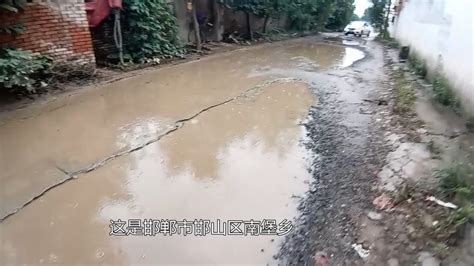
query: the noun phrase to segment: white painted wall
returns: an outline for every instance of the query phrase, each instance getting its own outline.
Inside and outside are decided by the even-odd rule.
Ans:
[[[474,111],[474,32],[473,21],[474,11],[474,0],[405,0],[404,7],[394,26],[394,34],[396,39],[403,45],[408,45],[424,59],[425,59],[432,74],[436,70],[443,72],[450,80],[465,106],[472,111]]]

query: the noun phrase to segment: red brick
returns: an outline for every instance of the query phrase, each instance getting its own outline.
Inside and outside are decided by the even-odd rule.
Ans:
[[[20,35],[16,36],[4,35],[0,35],[0,43],[10,43],[25,50],[30,50],[34,52],[41,52],[49,55],[57,59],[66,60],[72,57],[80,56],[84,58],[88,58],[92,64],[95,60],[92,45],[91,35],[88,26],[85,12],[82,6],[77,12],[62,14],[55,8],[48,8],[47,3],[42,4],[28,4],[20,13],[11,15],[5,15],[0,10],[0,22],[13,24],[18,21],[23,24],[25,31]]]

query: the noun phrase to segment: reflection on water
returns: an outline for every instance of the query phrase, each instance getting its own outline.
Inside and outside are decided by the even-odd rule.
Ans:
[[[304,82],[283,82],[273,84],[201,114],[176,131],[140,150],[118,158],[100,168],[52,190],[0,224],[2,242],[0,264],[17,263],[103,264],[176,263],[270,263],[281,238],[270,237],[112,237],[108,236],[110,219],[148,218],[157,219],[292,219],[296,212],[296,198],[306,190],[309,177],[305,160],[309,155],[299,142],[305,134],[299,124],[315,100]],[[2,194],[2,207],[9,211],[63,177],[53,166],[60,165],[69,170],[77,170],[124,147],[138,147],[174,126],[174,121],[191,115],[206,107],[236,96],[253,87],[277,76],[311,78],[317,82],[317,72],[336,67],[345,67],[364,56],[356,49],[313,43],[307,39],[263,46],[164,69],[106,85],[99,90],[92,90],[76,97],[61,99],[22,121],[13,114],[0,128],[2,150],[11,151],[11,156],[3,162],[5,167],[1,183],[13,189]],[[41,137],[31,137],[41,131]]]
[[[345,51],[341,64],[339,65],[343,68],[347,67],[351,65],[355,62],[359,60],[364,58],[365,56],[363,52],[357,49],[347,47],[346,49],[345,47]]]
[[[121,201],[104,202],[101,213],[102,219],[155,218],[169,218],[193,220],[201,218],[211,220],[254,219],[258,220],[269,219],[294,219],[296,202],[291,196],[303,193],[306,188],[305,181],[309,180],[306,163],[307,151],[298,143],[303,134],[298,124],[312,102],[310,94],[304,83],[285,83],[270,85],[258,94],[223,106],[218,110],[205,113],[159,142],[131,155],[129,168],[127,172],[126,193],[131,197]],[[212,236],[204,237],[188,236],[162,239],[148,238],[121,238],[118,247],[127,251],[130,262],[161,263],[223,263],[227,261],[242,263],[265,263],[271,261],[281,237],[274,236],[244,237],[232,237]],[[139,128],[153,128],[153,126],[142,126]]]

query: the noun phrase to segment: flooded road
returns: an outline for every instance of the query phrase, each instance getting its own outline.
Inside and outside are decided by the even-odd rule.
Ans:
[[[306,134],[300,122],[305,119],[311,105],[317,105],[317,100],[309,89],[307,78],[330,69],[346,67],[364,56],[362,52],[354,48],[315,43],[309,38],[254,47],[165,68],[95,88],[90,88],[77,95],[63,96],[54,102],[0,115],[0,160],[2,192],[1,201],[1,224],[2,253],[1,264],[40,263],[84,264],[183,263],[270,263],[283,237],[274,235],[260,236],[182,236],[109,236],[111,220],[145,219],[204,220],[253,220],[274,219],[278,222],[294,219],[298,196],[307,191],[310,178],[307,160],[313,155],[300,144]]]

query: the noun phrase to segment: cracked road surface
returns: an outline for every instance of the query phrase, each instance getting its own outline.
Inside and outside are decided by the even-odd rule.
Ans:
[[[321,43],[311,37],[253,47],[147,72],[136,76],[96,87],[87,88],[80,92],[16,111],[0,115],[1,221],[2,256],[0,264],[45,263],[79,264],[194,263],[272,263],[284,236],[210,236],[206,237],[192,236],[121,237],[109,236],[110,220],[139,218],[188,220],[201,219],[257,219],[293,220],[297,215],[298,200],[309,188],[312,176],[308,170],[316,155],[301,143],[307,141],[303,123],[307,118],[310,107],[318,105],[318,99],[310,87],[319,85],[317,80],[364,57],[364,52],[355,48]]]

